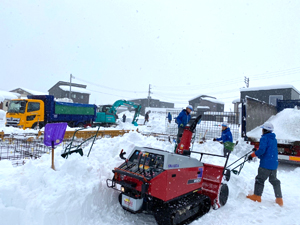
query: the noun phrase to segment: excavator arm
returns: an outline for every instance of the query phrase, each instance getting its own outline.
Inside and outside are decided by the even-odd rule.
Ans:
[[[109,111],[109,113],[111,113],[116,114],[117,110],[118,107],[123,105],[129,107],[131,106],[135,108],[135,112],[132,123],[133,124],[136,126],[137,126],[137,122],[139,114],[140,114],[141,106],[142,105],[136,104],[136,103],[124,100],[117,100],[112,106]]]

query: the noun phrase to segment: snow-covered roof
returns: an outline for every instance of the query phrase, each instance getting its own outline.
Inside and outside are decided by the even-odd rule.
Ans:
[[[238,98],[234,100],[233,99],[232,104],[239,103],[240,103],[241,99],[240,101],[240,98]]]
[[[264,86],[260,87],[246,88],[240,88],[240,92],[251,91],[269,90],[278,89],[284,89],[289,88],[293,89],[300,94],[300,92],[292,85],[286,85],[282,84],[284,85],[280,85]]]
[[[20,95],[21,94],[11,92],[5,91],[0,90],[0,102],[3,102],[5,100],[17,99]]]
[[[49,94],[45,92],[41,92],[29,89],[25,88],[20,88],[23,90],[27,92],[32,94],[33,95],[47,95]]]
[[[75,87],[71,86],[71,91],[74,92],[88,94],[92,94],[85,89],[86,88]],[[60,88],[65,91],[70,91],[70,86],[64,85],[59,85],[59,89]]]
[[[215,99],[215,97],[210,96],[203,94],[199,95],[198,96],[191,99],[188,101],[191,101],[198,98],[202,98],[202,99],[206,97],[211,97],[209,98]]]
[[[223,104],[225,103],[217,99],[215,99],[203,97],[202,100],[204,100],[219,104]]]

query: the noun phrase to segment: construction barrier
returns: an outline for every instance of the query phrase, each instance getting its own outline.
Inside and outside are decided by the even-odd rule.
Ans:
[[[130,133],[128,132],[133,131],[135,130],[99,130],[98,133],[97,132],[97,130],[91,131],[87,130],[83,130],[81,131],[77,131],[75,135],[76,138],[85,140],[97,134],[97,138],[98,137],[111,137],[122,136],[126,133]],[[64,139],[71,139],[73,136],[75,132],[76,131],[66,131],[65,134]],[[44,133],[43,131],[39,131],[38,136],[44,135]]]

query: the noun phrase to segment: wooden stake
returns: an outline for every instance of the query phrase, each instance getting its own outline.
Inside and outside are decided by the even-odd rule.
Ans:
[[[52,163],[51,167],[54,171],[55,170],[54,161],[54,141],[52,141]]]

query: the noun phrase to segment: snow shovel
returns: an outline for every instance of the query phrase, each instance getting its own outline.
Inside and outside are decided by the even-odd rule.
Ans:
[[[199,144],[203,144],[206,140],[205,136],[206,136],[208,130],[206,130],[204,136],[203,136],[201,141],[199,141]]]
[[[52,164],[51,168],[54,170],[55,170],[54,161],[54,146],[60,144],[63,140],[65,133],[67,125],[67,123],[48,123],[50,124],[46,124],[44,134],[44,144],[47,146],[51,146],[52,148]]]

